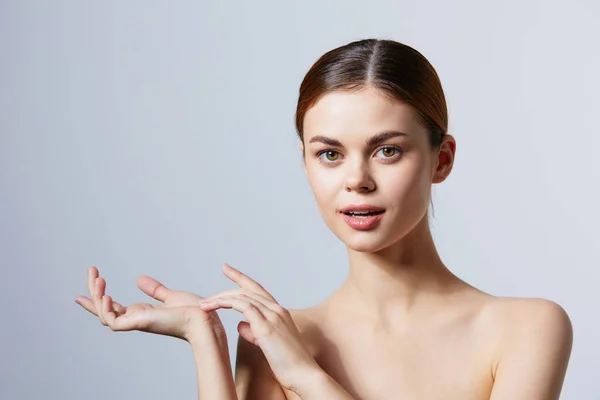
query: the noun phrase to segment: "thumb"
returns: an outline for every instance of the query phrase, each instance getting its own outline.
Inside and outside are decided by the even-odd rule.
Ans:
[[[238,332],[244,339],[253,344],[256,344],[254,335],[253,335],[251,327],[249,323],[245,321],[241,321],[238,325],[237,328]]]
[[[155,279],[148,276],[142,276],[137,280],[137,285],[139,289],[149,296],[159,301],[164,302],[167,298],[170,292],[171,291],[160,282]]]

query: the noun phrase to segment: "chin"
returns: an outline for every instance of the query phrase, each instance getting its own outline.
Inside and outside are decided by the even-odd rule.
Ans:
[[[382,224],[371,230],[360,231],[352,229],[343,222],[340,224],[333,224],[329,227],[335,235],[339,239],[349,248],[357,252],[374,253],[382,250],[391,246],[403,238],[416,224],[407,224],[406,219],[390,224]]]
[[[364,243],[357,244],[353,243],[345,243],[348,248],[356,252],[367,253],[375,253],[383,249],[388,246],[383,246],[379,245]]]
[[[348,248],[358,252],[373,253],[378,252],[393,245],[397,239],[381,233],[371,232],[373,233],[369,236],[354,235],[353,237],[347,237],[344,242]]]
[[[345,228],[339,229],[339,226],[338,229],[333,231],[336,236],[341,241],[350,249],[359,252],[373,253],[381,250],[391,245],[392,239],[382,231],[373,230],[371,231],[353,231],[349,228]]]

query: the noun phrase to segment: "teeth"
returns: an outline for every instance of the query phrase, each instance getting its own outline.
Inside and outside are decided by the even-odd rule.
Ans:
[[[380,212],[372,211],[374,212],[362,211],[360,212],[347,212],[346,214],[353,216],[362,216],[375,215],[379,213]]]

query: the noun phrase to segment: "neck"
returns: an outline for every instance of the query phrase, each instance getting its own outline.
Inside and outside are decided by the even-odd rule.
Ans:
[[[358,252],[348,248],[350,267],[348,278],[330,300],[332,305],[339,310],[345,310],[359,318],[386,324],[400,320],[404,321],[419,313],[419,310],[431,309],[446,302],[450,294],[457,291],[458,287],[465,287],[469,286],[449,271],[441,260],[435,246],[428,223],[427,214],[411,232],[393,245],[376,252]]]

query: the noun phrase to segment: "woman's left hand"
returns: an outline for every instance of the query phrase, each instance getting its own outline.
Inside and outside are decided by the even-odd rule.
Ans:
[[[311,374],[320,368],[302,341],[298,330],[288,310],[284,308],[259,284],[246,275],[225,263],[222,270],[226,276],[237,284],[241,288],[222,292],[204,299],[200,304],[202,309],[208,312],[222,308],[231,308],[243,314],[248,322],[242,320],[238,326],[238,333],[246,340],[260,347],[274,374],[282,387],[297,392],[299,386],[309,379]]]

